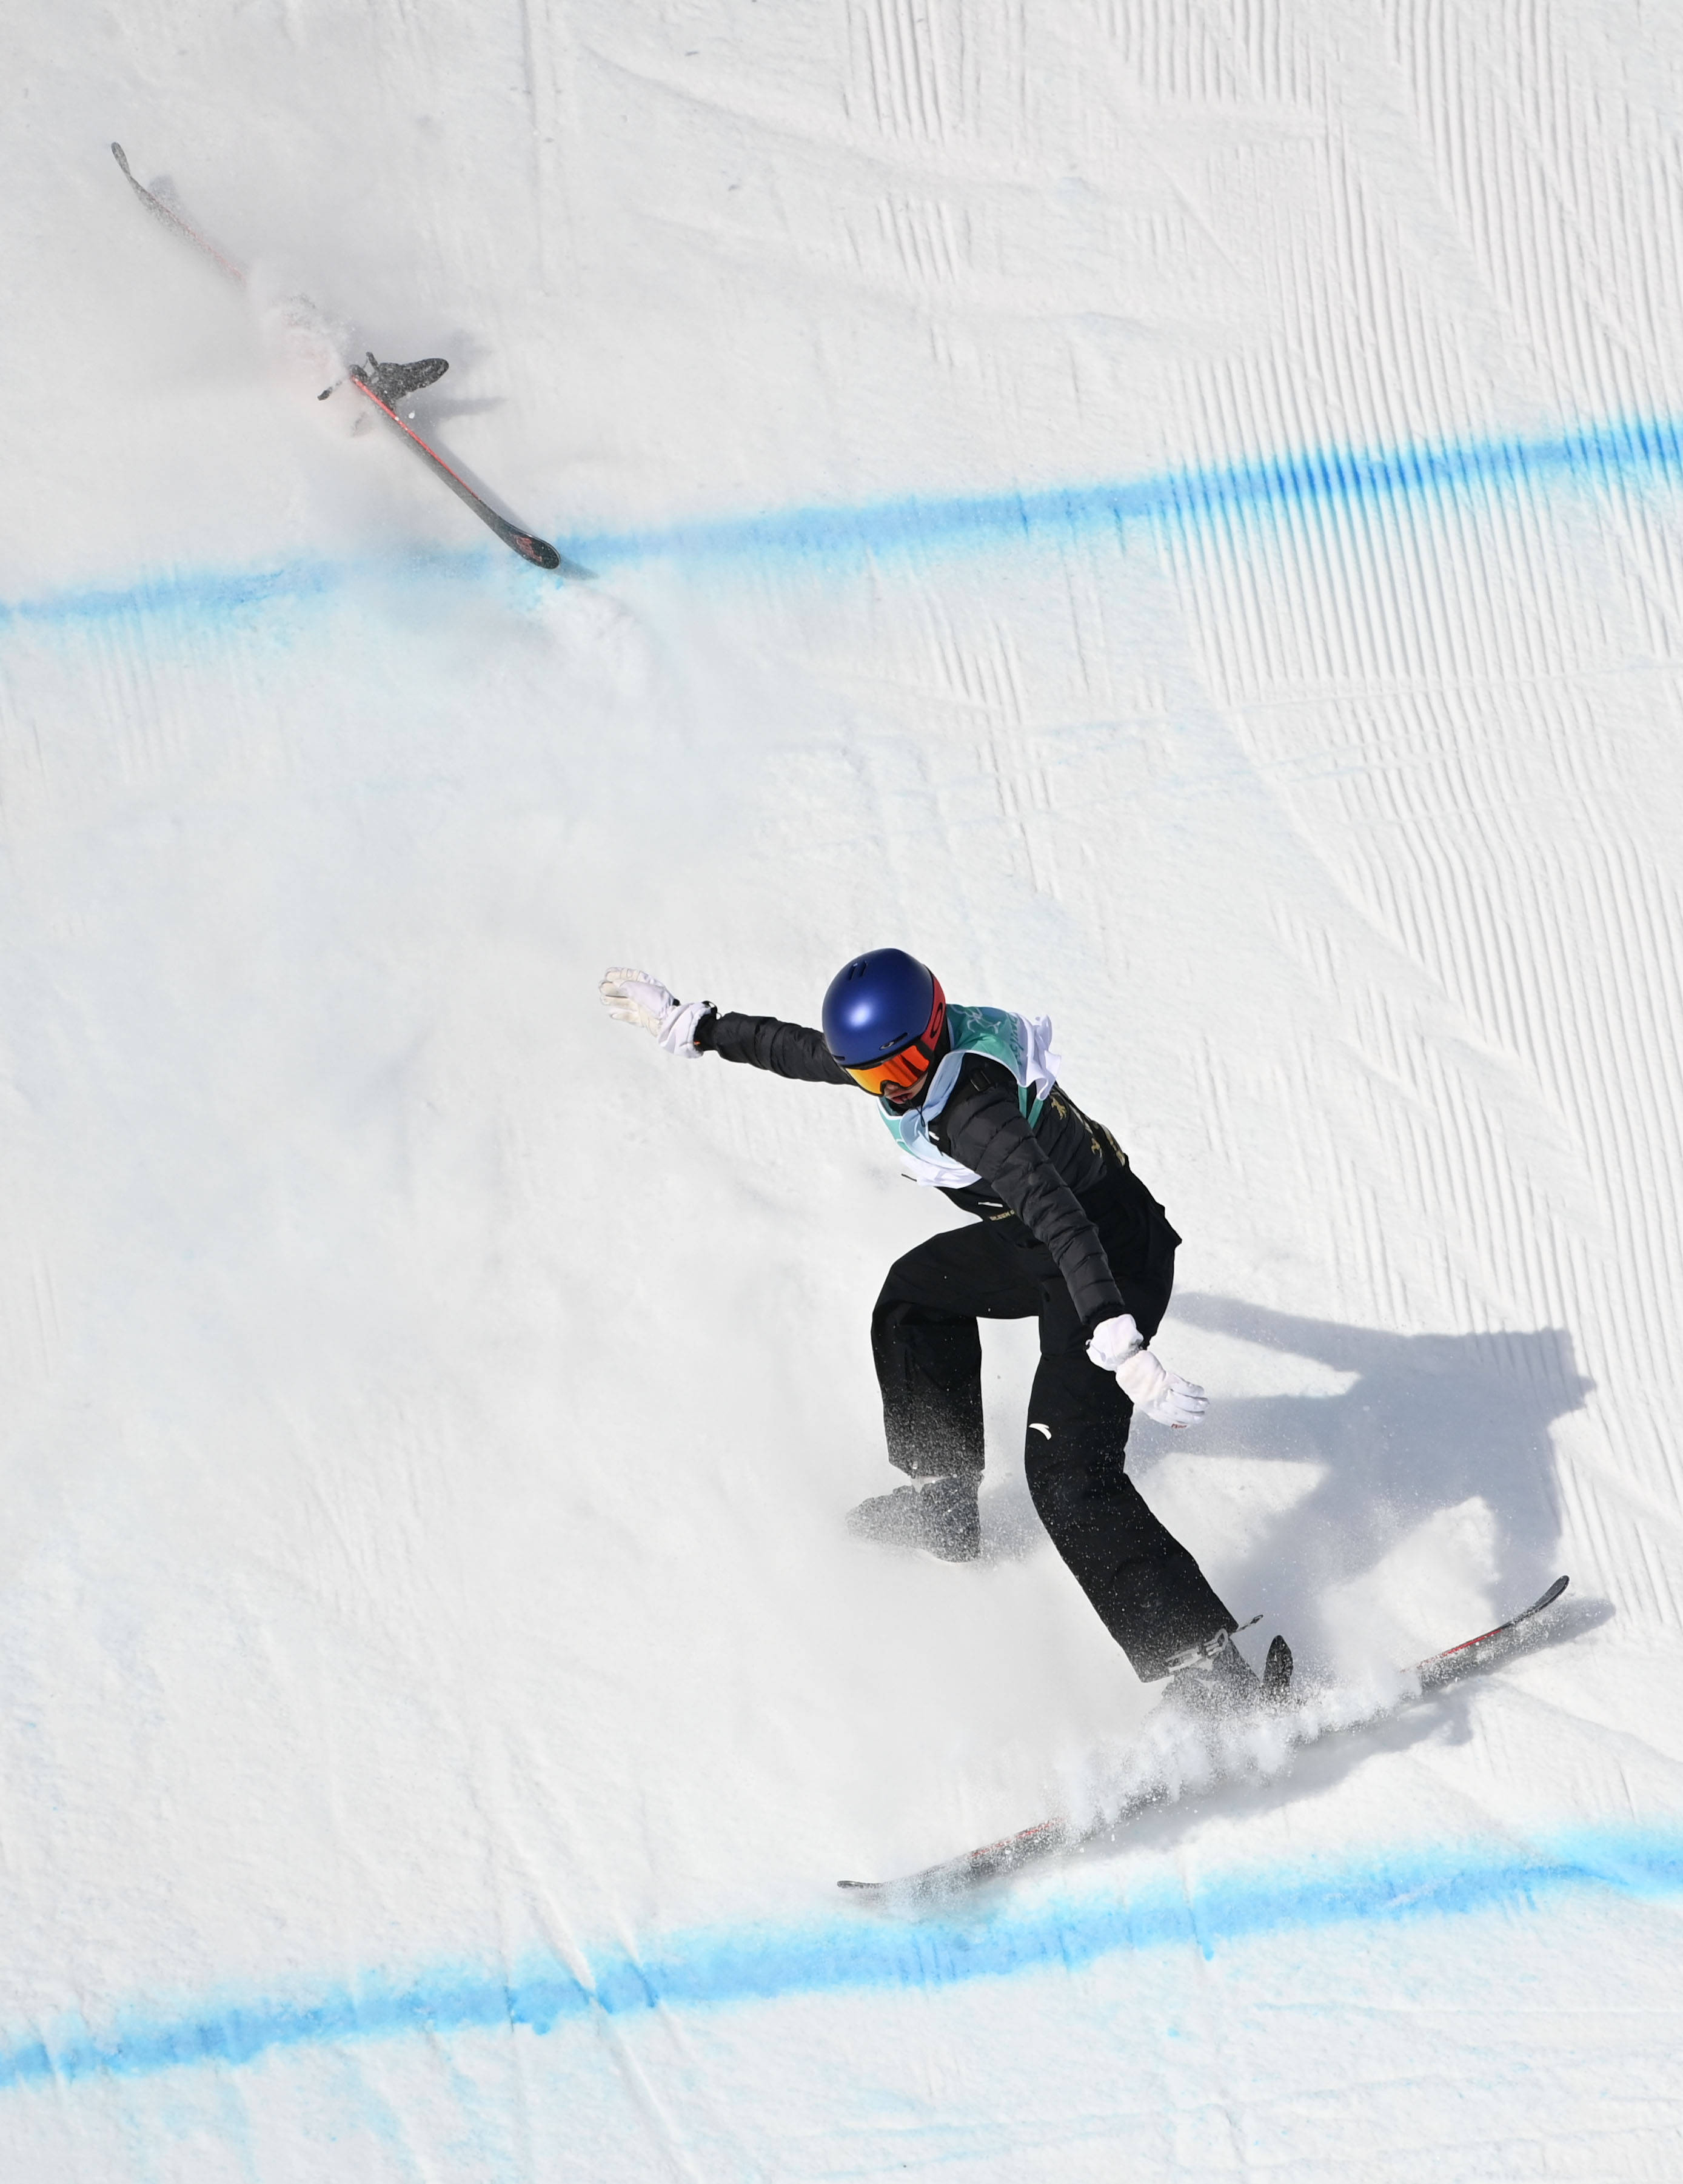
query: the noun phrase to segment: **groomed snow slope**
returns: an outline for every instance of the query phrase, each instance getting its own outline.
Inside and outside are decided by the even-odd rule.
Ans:
[[[238,8],[17,1],[0,136],[8,478],[0,537],[0,2177],[8,2184],[615,2184],[933,2173],[966,2180],[1673,2178],[1683,2172],[1683,20],[1675,10],[1411,0],[772,0]],[[810,1020],[850,951],[888,940],[921,953],[956,997],[1050,1011],[1066,1083],[1112,1124],[1185,1236],[1167,1360],[1209,1386],[1195,1435],[1140,1426],[1130,1462],[1223,1593],[1350,1688],[1530,1598],[1569,1569],[1575,1610],[1554,1644],[1258,1783],[1167,1811],[1111,1849],[925,1919],[855,1916],[833,1882],[893,1872],[1093,1799],[1150,1704],[1039,1532],[1021,1480],[1022,1328],[987,1336],[994,1432],[978,1567],[874,1557],[839,1522],[858,1496],[890,1485],[864,1326],[883,1269],[950,1216],[898,1178],[864,1101],[711,1062],[691,1067],[602,1016],[605,964],[645,961],[682,993]],[[348,354],[452,358],[418,420],[521,520],[596,572],[577,585],[538,577],[491,541],[390,437],[315,400],[306,293]],[[148,220],[106,147],[254,265],[248,300]]]

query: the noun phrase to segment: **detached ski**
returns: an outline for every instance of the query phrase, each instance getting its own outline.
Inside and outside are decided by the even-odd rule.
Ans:
[[[450,488],[507,545],[535,566],[551,571],[561,566],[561,556],[549,543],[519,530],[490,506],[398,413],[393,404],[441,376],[449,365],[443,359],[429,359],[410,365],[378,363],[371,352],[366,366],[353,366],[347,378]],[[111,148],[122,173],[150,214],[207,255],[227,279],[243,287],[246,271],[133,176],[121,144],[113,142]]]
[[[443,481],[504,543],[532,564],[549,571],[559,567],[561,558],[557,549],[548,542],[519,530],[491,508],[393,408],[378,391],[364,366],[353,366],[348,380],[404,437]],[[377,370],[390,373],[395,367],[376,365]]]
[[[1127,1823],[1166,1802],[1171,1794],[1166,1785],[1148,1785],[1100,1822],[1087,1825],[1055,1818],[899,1879],[879,1882],[843,1880],[836,1885],[866,1899],[904,1903],[959,1895],[1039,1861],[1112,1836]],[[1567,1589],[1569,1579],[1563,1574],[1533,1603],[1494,1629],[1425,1658],[1410,1671],[1418,1690],[1351,1727],[1363,1727],[1407,1704],[1410,1697],[1440,1690],[1519,1652],[1530,1635],[1523,1628],[1552,1606]],[[1290,1702],[1280,1710],[1290,1714]]]

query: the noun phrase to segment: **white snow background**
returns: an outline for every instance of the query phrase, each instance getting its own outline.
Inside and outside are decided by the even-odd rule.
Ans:
[[[1618,0],[1448,8],[1435,0],[640,0],[14,5],[3,37],[5,491],[0,515],[0,2176],[8,2184],[547,2184],[555,2179],[1664,2178],[1683,2176],[1683,1703],[1677,1423],[1682,1365],[1683,13]],[[598,1006],[603,967],[645,962],[683,994],[806,1020],[849,952],[894,941],[933,961],[951,996],[1052,1013],[1073,1095],[1112,1126],[1186,1239],[1162,1354],[1212,1392],[1198,1433],[1137,1429],[1134,1471],[1239,1612],[1354,1685],[1574,1579],[1559,1641],[1388,1725],[1145,1823],[1112,1848],[921,1922],[855,1912],[834,1879],[898,1872],[1099,1794],[1150,1703],[1037,1528],[1020,1475],[1030,1332],[990,1329],[987,1554],[967,1568],[874,1555],[841,1529],[850,1503],[887,1485],[865,1328],[886,1264],[950,1213],[904,1183],[863,1100],[665,1056]],[[327,343],[452,360],[416,422],[594,579],[564,584],[510,555],[388,435],[313,397]],[[254,273],[245,298],[134,201],[110,139]]]

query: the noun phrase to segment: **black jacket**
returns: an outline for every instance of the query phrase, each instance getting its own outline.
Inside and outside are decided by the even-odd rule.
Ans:
[[[1017,1083],[1003,1065],[974,1054],[967,1056],[941,1113],[929,1123],[929,1135],[943,1154],[984,1178],[981,1184],[944,1192],[960,1208],[989,1220],[1016,1220],[1052,1255],[1086,1331],[1129,1307],[1095,1221],[1121,1193],[1145,1200],[1171,1244],[1179,1240],[1129,1172],[1128,1160],[1104,1126],[1092,1123],[1057,1086],[1047,1098],[1033,1131],[1020,1110]],[[830,1054],[819,1030],[770,1018],[716,1011],[703,1017],[694,1035],[697,1048],[790,1078],[852,1086],[854,1082]]]

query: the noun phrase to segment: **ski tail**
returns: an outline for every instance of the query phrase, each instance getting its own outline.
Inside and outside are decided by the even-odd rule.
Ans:
[[[148,212],[209,257],[226,276],[240,286],[245,284],[245,270],[226,256],[133,175],[122,145],[114,141],[109,147],[125,179]]]
[[[839,1880],[837,1886],[867,1899],[926,1899],[959,1892],[1000,1877],[1076,1842],[1077,1834],[1066,1821],[1050,1819],[903,1878],[888,1881]]]

